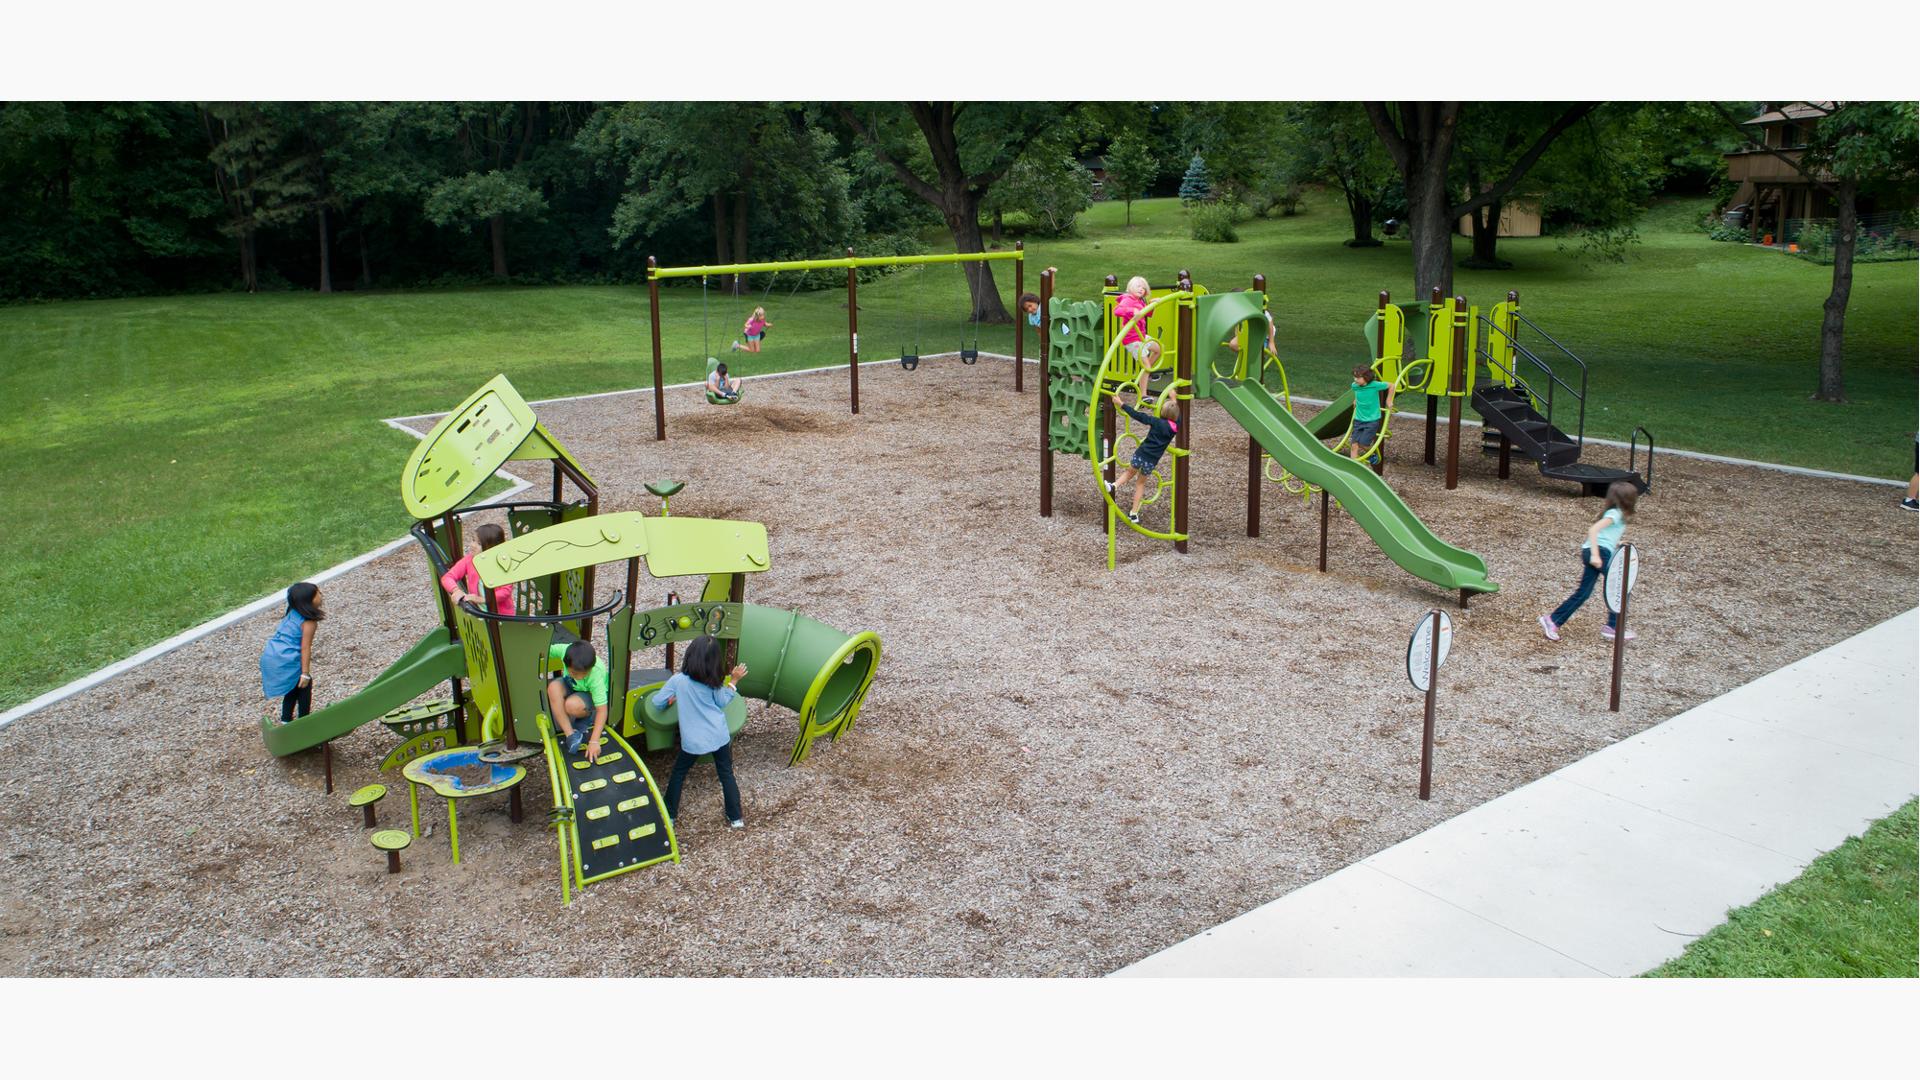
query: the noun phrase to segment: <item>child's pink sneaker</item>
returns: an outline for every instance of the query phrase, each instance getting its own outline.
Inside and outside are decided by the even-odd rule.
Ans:
[[[1549,614],[1542,614],[1539,619],[1544,635],[1549,641],[1560,641],[1560,633]]]
[[[1616,636],[1615,628],[1611,626],[1603,626],[1601,632],[1603,638],[1609,640],[1613,640]],[[1626,633],[1626,640],[1631,641],[1637,639],[1637,633],[1630,628]]]

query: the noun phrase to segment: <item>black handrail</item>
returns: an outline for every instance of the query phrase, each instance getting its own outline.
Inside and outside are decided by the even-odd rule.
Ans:
[[[1549,378],[1544,413],[1549,426],[1553,425],[1555,399],[1554,384],[1564,387],[1579,403],[1576,436],[1577,445],[1584,449],[1584,419],[1588,380],[1587,364],[1542,331],[1541,336],[1558,348],[1581,367],[1582,375],[1581,384],[1577,389],[1561,377],[1553,368],[1518,340],[1516,336],[1508,333],[1485,315],[1481,315],[1478,320],[1492,331],[1507,340],[1515,352],[1529,361]],[[1538,402],[1539,396],[1532,384],[1515,370],[1502,367],[1494,361],[1490,346],[1490,336],[1482,335],[1478,353],[1490,371],[1499,370],[1515,380],[1528,395]],[[1532,327],[1532,323],[1514,311],[1514,317]]]
[[[501,622],[534,623],[556,623],[589,620],[618,609],[625,602],[624,590],[616,590],[609,601],[593,608],[571,613],[558,613],[550,615],[512,615],[493,612],[465,602],[459,605],[462,610],[483,619]]]
[[[1647,464],[1643,479],[1646,490],[1650,491],[1653,483],[1655,447],[1653,436],[1644,427],[1636,426],[1630,439],[1630,452],[1629,471],[1637,471],[1637,460],[1638,440],[1641,435],[1646,436]]]

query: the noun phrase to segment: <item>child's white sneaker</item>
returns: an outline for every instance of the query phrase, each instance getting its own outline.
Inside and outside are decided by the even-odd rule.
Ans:
[[[1602,626],[1601,633],[1602,637],[1607,640],[1613,640],[1616,636],[1616,631],[1613,626]],[[1637,633],[1629,628],[1625,635],[1626,640],[1631,641],[1637,639]]]
[[[1560,641],[1560,635],[1559,630],[1549,614],[1541,614],[1538,619],[1545,637],[1551,641]]]
[[[733,829],[744,829],[744,819],[733,819],[729,821],[729,827]]]
[[[1128,521],[1136,525],[1140,524],[1140,517],[1138,513],[1131,511],[1126,514]]]

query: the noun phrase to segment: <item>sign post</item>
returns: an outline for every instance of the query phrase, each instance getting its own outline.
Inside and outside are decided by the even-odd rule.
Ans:
[[[1438,609],[1430,609],[1416,626],[1410,638],[1407,653],[1407,673],[1412,685],[1426,694],[1422,742],[1419,799],[1430,799],[1432,757],[1435,731],[1435,700],[1438,672],[1450,652],[1454,630],[1450,616]]]
[[[1608,566],[1604,587],[1604,596],[1608,610],[1616,616],[1609,707],[1610,712],[1619,712],[1622,677],[1627,636],[1629,598],[1637,578],[1638,568],[1632,543],[1622,543]]]

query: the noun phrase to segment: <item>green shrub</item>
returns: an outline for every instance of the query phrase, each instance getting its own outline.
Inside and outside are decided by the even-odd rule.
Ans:
[[[1243,209],[1238,202],[1222,201],[1196,203],[1189,212],[1192,239],[1199,242],[1218,243],[1234,243],[1239,239],[1234,226]]]

